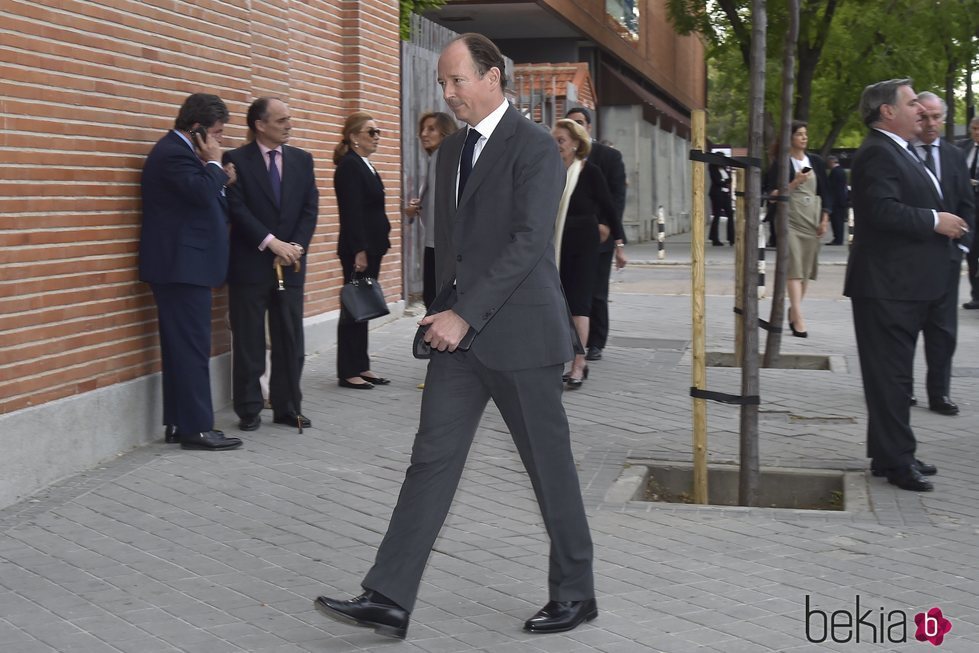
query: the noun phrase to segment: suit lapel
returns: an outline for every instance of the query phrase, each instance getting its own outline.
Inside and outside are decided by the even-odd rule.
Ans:
[[[463,207],[476,190],[489,177],[489,172],[506,151],[508,141],[515,131],[514,120],[525,120],[511,105],[506,111],[496,128],[482,150],[471,172],[462,195],[459,199],[458,206]],[[461,155],[461,148],[458,156],[454,158],[457,164]]]
[[[257,142],[253,141],[248,147],[246,160],[250,172],[257,180],[258,184],[274,207],[275,199],[273,194],[269,177],[269,172],[265,158],[262,154]]]
[[[899,159],[903,161],[904,165],[908,168],[912,169],[917,176],[925,183],[933,199],[936,203],[936,207],[942,210],[944,205],[942,199],[937,190],[934,182],[926,169],[924,164],[917,156],[906,149],[903,150],[894,140],[884,134],[880,134],[894,149]]]

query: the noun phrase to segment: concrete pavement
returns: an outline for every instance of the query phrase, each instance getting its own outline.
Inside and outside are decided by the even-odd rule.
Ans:
[[[917,407],[912,414],[922,458],[940,467],[932,494],[905,493],[865,473],[860,482],[870,501],[868,510],[837,512],[712,507],[624,501],[609,493],[629,460],[690,461],[691,440],[690,296],[631,291],[656,284],[689,260],[689,237],[670,238],[666,263],[627,268],[613,285],[612,339],[581,390],[565,396],[595,547],[599,619],[570,633],[546,636],[523,634],[521,623],[546,601],[547,542],[529,483],[497,411],[487,410],[449,519],[433,552],[405,643],[381,638],[369,631],[326,620],[311,608],[315,595],[355,595],[383,532],[408,460],[417,418],[424,364],[409,357],[414,320],[408,316],[371,332],[373,368],[394,382],[366,393],[336,387],[333,350],[307,360],[304,410],[314,423],[303,435],[267,420],[256,433],[238,434],[231,410],[220,412],[217,426],[246,440],[242,450],[220,453],[182,451],[161,441],[81,474],[0,512],[0,651],[6,653],[101,652],[286,653],[360,651],[605,652],[924,651],[933,645],[916,641],[914,615],[937,606],[953,625],[939,651],[979,651],[979,497],[975,471],[979,457],[979,315],[962,310],[952,392],[963,413],[947,418]],[[762,464],[863,471],[865,412],[848,303],[831,289],[841,274],[846,248],[824,248],[820,292],[807,299],[810,339],[785,338],[783,352],[832,355],[837,363],[832,371],[763,370],[760,425]],[[708,403],[710,461],[737,461],[738,408]],[[728,292],[708,296],[709,351],[733,350],[732,300]],[[710,367],[709,389],[738,393],[740,371]],[[731,277],[732,248],[706,248],[711,274]],[[655,244],[629,247],[632,260],[654,262]],[[920,363],[917,394],[924,399],[924,363]]]

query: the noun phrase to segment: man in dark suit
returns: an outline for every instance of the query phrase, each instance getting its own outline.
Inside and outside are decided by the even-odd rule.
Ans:
[[[844,294],[851,298],[855,329],[868,413],[867,447],[872,470],[887,477],[889,482],[903,489],[923,492],[934,488],[923,476],[935,473],[935,468],[915,458],[916,442],[910,423],[910,402],[915,344],[931,304],[948,291],[950,240],[959,239],[968,232],[968,222],[946,210],[939,181],[912,152],[908,142],[921,132],[921,107],[908,79],[897,79],[872,84],[864,89],[859,106],[864,123],[871,128],[854,158],[851,176],[855,220],[853,243],[846,272]]]
[[[215,95],[199,93],[189,96],[181,107],[172,130],[158,141],[146,159],[142,176],[142,227],[139,250],[139,277],[150,284],[157,305],[163,387],[163,415],[167,442],[179,442],[184,449],[225,450],[241,446],[239,438],[225,438],[221,431],[215,430],[209,376],[212,288],[224,284],[228,260],[228,241],[223,187],[233,179],[222,167],[220,140],[229,115],[225,104]]]
[[[587,159],[601,170],[609,189],[616,212],[616,221],[611,227],[612,233],[599,244],[598,266],[590,316],[586,360],[593,361],[600,360],[607,341],[609,330],[608,301],[610,277],[613,255],[618,269],[623,268],[627,262],[624,250],[626,241],[622,221],[625,206],[627,182],[622,154],[616,149],[593,140],[591,150]],[[566,117],[582,126],[591,136],[592,128],[591,113],[585,107],[576,107],[566,112]],[[606,227],[600,225],[600,230]]]
[[[504,59],[494,44],[479,34],[464,34],[448,44],[439,58],[438,73],[446,102],[458,118],[471,126],[447,137],[440,148],[435,196],[437,286],[446,308],[421,320],[428,328],[425,338],[434,351],[426,376],[420,423],[404,484],[374,565],[362,583],[365,594],[345,602],[319,596],[315,607],[326,615],[374,628],[379,633],[404,638],[425,564],[450,506],[483,410],[491,397],[502,414],[533,485],[551,543],[548,579],[550,602],[523,626],[531,633],[567,631],[597,616],[592,573],[592,546],[569,440],[569,426],[561,400],[563,364],[573,357],[573,333],[554,258],[552,240],[559,201],[565,182],[565,171],[550,133],[522,117],[504,98]],[[472,339],[469,350],[458,348]]]
[[[960,149],[941,139],[940,135],[944,129],[947,108],[945,102],[933,92],[923,92],[918,95],[918,100],[923,109],[921,134],[913,141],[916,153],[941,183],[945,208],[966,220],[970,230],[960,239],[949,242],[947,290],[929,305],[923,330],[927,367],[926,385],[930,410],[945,415],[957,415],[960,408],[950,400],[950,384],[953,354],[956,346],[957,328],[958,292],[961,275],[963,252],[968,252],[973,237],[975,207],[974,199],[964,155]]]
[[[979,116],[972,118],[969,124],[970,137],[959,143],[959,146],[965,154],[967,167],[976,205],[979,205]],[[979,309],[979,257],[979,242],[973,238],[972,245],[966,257],[968,266],[971,295],[970,300],[963,304],[963,308],[972,310]]]
[[[828,171],[827,180],[832,209],[830,220],[833,236],[832,240],[827,244],[832,245],[843,245],[846,239],[847,221],[849,206],[849,192],[847,176],[837,157],[833,155],[827,155],[826,162]]]
[[[239,181],[227,192],[231,224],[229,281],[229,308],[233,342],[233,404],[242,430],[251,431],[259,428],[264,401],[259,380],[265,370],[266,352],[265,324],[268,317],[271,364],[269,395],[274,422],[307,428],[311,423],[301,412],[300,380],[304,359],[303,317],[303,288],[306,270],[306,254],[316,226],[318,211],[318,193],[315,181],[313,158],[306,151],[286,145],[291,132],[291,119],[287,105],[279,99],[264,97],[253,101],[246,116],[251,142],[226,154],[225,159],[236,166]],[[275,262],[283,269],[284,289],[278,289]]]

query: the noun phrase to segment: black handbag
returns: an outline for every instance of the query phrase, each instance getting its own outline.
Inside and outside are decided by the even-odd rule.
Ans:
[[[351,317],[356,322],[362,322],[389,314],[389,310],[381,286],[377,280],[369,277],[358,277],[352,273],[349,282],[344,285],[341,291],[341,303]]]

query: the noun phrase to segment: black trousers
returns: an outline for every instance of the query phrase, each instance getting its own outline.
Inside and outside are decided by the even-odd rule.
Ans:
[[[927,368],[926,385],[929,401],[935,401],[950,396],[950,381],[952,369],[952,362],[957,340],[958,293],[961,271],[961,260],[950,262],[947,291],[938,299],[929,304],[923,331]]]
[[[265,372],[266,354],[266,316],[268,316],[268,331],[271,354],[271,370],[269,386],[269,400],[275,415],[301,414],[302,397],[300,383],[304,363],[303,288],[298,286],[287,286],[281,291],[277,289],[277,282],[271,281],[260,284],[229,284],[229,311],[233,340],[233,372],[232,385],[234,410],[240,418],[249,418],[260,413],[264,406],[259,377]]]
[[[599,251],[598,255],[596,275],[594,279],[587,348],[595,347],[599,349],[604,349],[606,345],[609,331],[609,318],[608,303],[611,269],[614,256],[614,249],[607,251]]]
[[[848,211],[846,207],[835,208],[831,214],[830,220],[833,236],[832,242],[836,244],[844,244],[846,239],[846,224]]]
[[[868,411],[867,454],[880,470],[911,465],[915,461],[916,440],[910,425],[910,403],[915,345],[931,303],[927,301],[907,301],[865,298],[852,298],[852,309],[864,390]]]
[[[209,287],[175,283],[157,284],[150,284],[158,310],[158,323],[161,353],[163,392],[163,424],[176,426],[178,433],[188,434],[213,430],[214,422],[209,373],[211,345],[211,319],[212,291]]]
[[[371,368],[368,352],[368,325],[367,321],[356,323],[341,304],[337,328],[337,379],[345,379],[355,377]],[[367,267],[363,275],[371,278],[378,279],[383,254],[378,255],[367,253]],[[354,256],[340,256],[345,282],[349,281],[354,270]]]
[[[725,195],[722,197],[711,196],[712,214],[712,219],[709,231],[709,236],[712,243],[720,242],[718,233],[719,229],[719,220],[722,215],[727,217],[726,234],[728,243],[733,245],[735,238],[735,227],[732,215],[731,200],[729,196]]]

